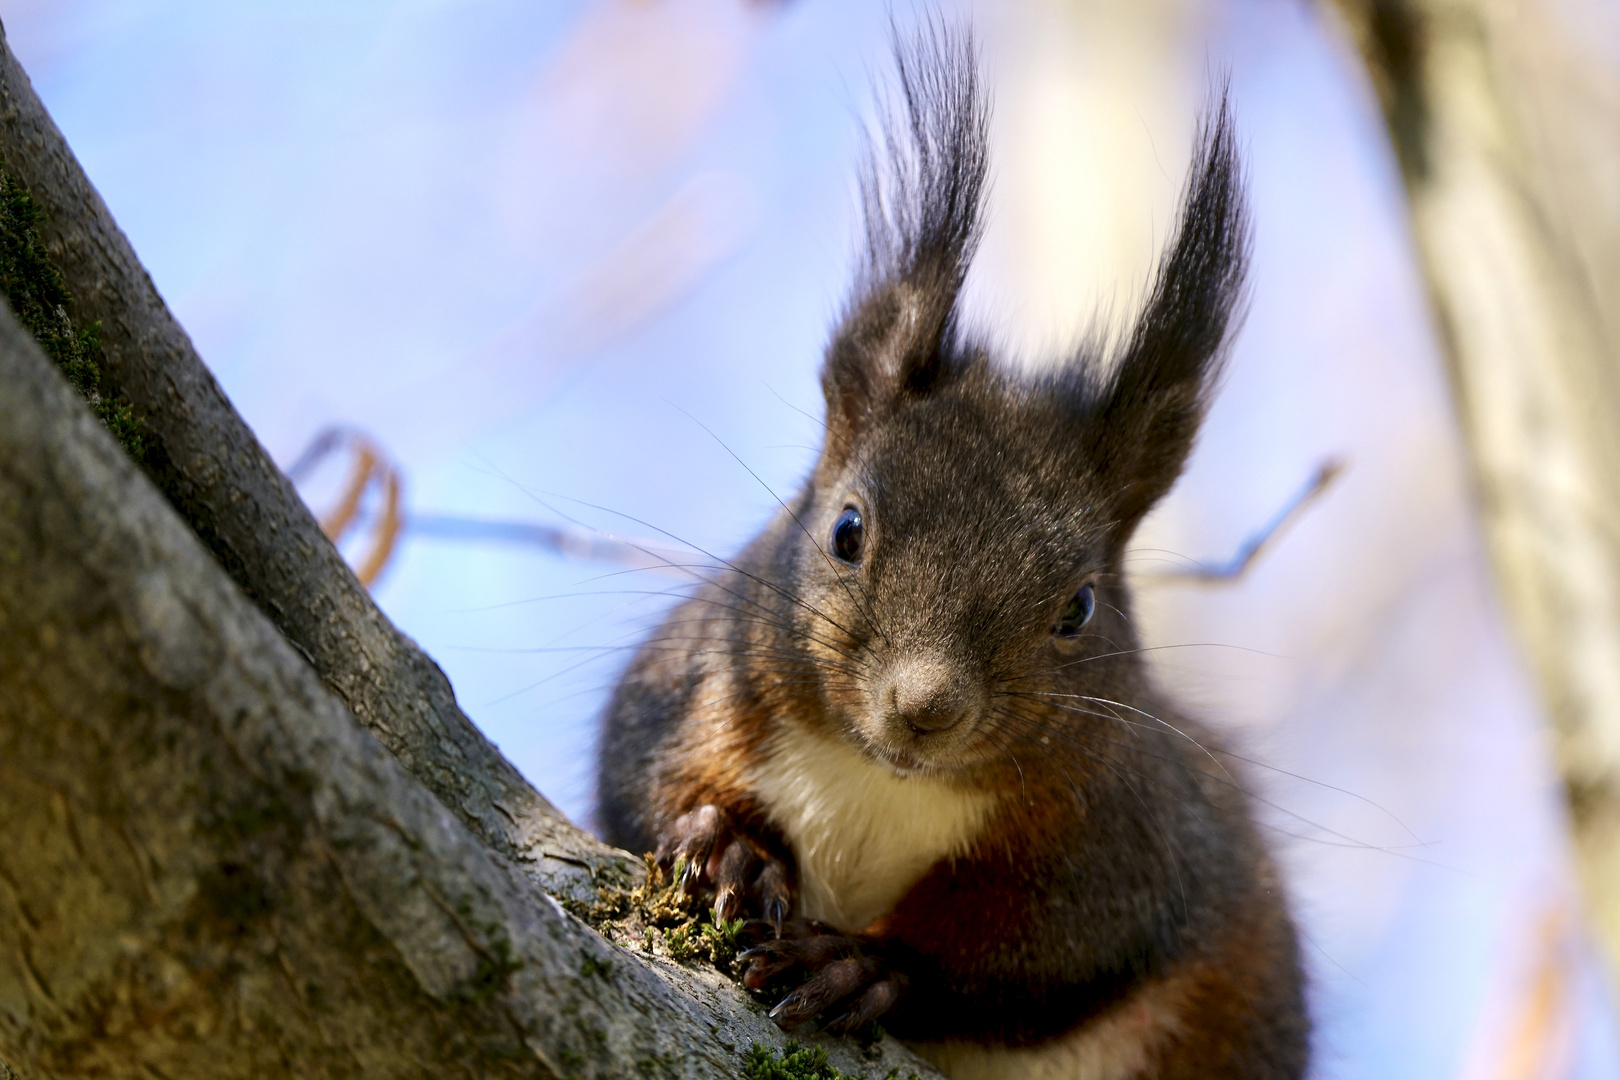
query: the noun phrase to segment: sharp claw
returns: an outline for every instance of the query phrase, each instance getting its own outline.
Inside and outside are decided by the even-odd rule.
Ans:
[[[785,906],[779,899],[773,899],[766,905],[766,919],[771,922],[773,926],[775,937],[780,939],[783,924],[786,913]]]
[[[781,1013],[794,1007],[801,1003],[801,995],[797,990],[782,999],[768,1014],[771,1019],[776,1020]]]
[[[741,960],[751,959],[751,958],[770,955],[771,951],[767,946],[755,946],[740,952],[736,954],[736,959]]]

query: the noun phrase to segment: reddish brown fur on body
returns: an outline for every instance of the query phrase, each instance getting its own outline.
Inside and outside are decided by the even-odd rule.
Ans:
[[[1294,931],[1284,909],[1274,904],[1253,906],[1212,941],[1184,975],[1186,990],[1178,1012],[1183,1029],[1158,1047],[1149,1075],[1166,1080],[1242,1080],[1289,1075],[1283,1062],[1256,1059],[1255,1047],[1273,1045],[1277,1039],[1258,1037],[1264,1029],[1283,1024],[1290,1041],[1302,1046],[1308,1034],[1307,1021],[1297,997],[1297,985],[1286,987],[1293,993],[1281,993],[1276,973],[1298,965]]]
[[[665,821],[703,805],[716,805],[734,813],[751,801],[746,776],[749,763],[757,759],[767,730],[767,719],[757,710],[743,710],[722,703],[701,705],[691,713],[667,751],[667,757],[659,770],[655,803]],[[704,684],[723,682],[715,678]]]

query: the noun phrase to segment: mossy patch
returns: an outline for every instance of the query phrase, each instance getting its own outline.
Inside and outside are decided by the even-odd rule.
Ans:
[[[739,918],[720,925],[699,899],[682,891],[677,885],[685,866],[679,862],[667,876],[649,855],[645,883],[629,889],[615,886],[602,887],[592,903],[569,900],[562,901],[569,910],[616,943],[682,962],[707,961],[727,975],[735,975],[735,961],[744,924]]]
[[[22,326],[31,334],[129,456],[138,463],[144,459],[143,424],[130,405],[120,400],[105,378],[99,322],[82,328],[68,314],[73,300],[61,273],[52,261],[38,230],[45,213],[23,184],[10,173],[0,169],[0,289]]]
[[[753,1044],[747,1053],[744,1064],[744,1076],[749,1080],[857,1080],[832,1066],[828,1061],[826,1051],[819,1047],[802,1047],[791,1041],[783,1052],[779,1053],[758,1043]]]
[[[752,1045],[746,1055],[743,1069],[746,1080],[862,1080],[862,1078],[843,1073],[830,1064],[825,1050],[820,1047],[802,1047],[795,1042],[789,1042],[784,1051],[778,1052],[757,1043]],[[899,1069],[892,1069],[883,1080],[901,1080]],[[912,1073],[907,1080],[917,1080],[916,1074]]]

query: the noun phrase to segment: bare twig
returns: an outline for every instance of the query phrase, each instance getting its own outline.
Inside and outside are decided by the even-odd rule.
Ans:
[[[1213,564],[1200,564],[1193,568],[1143,573],[1143,577],[1150,580],[1207,584],[1226,584],[1241,580],[1269,547],[1327,490],[1347,466],[1343,459],[1329,458],[1320,463],[1310,479],[1291,498],[1268,523],[1248,538],[1233,556],[1224,562]]]
[[[368,586],[386,566],[399,535],[406,534],[450,540],[508,543],[533,547],[565,558],[604,562],[624,567],[677,573],[690,580],[694,559],[704,558],[691,551],[674,549],[654,542],[618,537],[577,525],[500,520],[408,511],[401,506],[402,469],[371,437],[347,428],[333,426],[320,432],[289,468],[288,476],[295,481],[307,478],[321,463],[340,451],[350,455],[350,476],[333,507],[322,516],[323,529],[335,543],[355,525],[372,531],[372,545],[356,573]],[[382,513],[369,515],[363,504],[366,493],[375,487],[383,490]]]

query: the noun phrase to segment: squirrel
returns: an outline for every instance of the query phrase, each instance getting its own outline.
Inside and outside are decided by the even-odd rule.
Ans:
[[[959,295],[983,227],[989,112],[968,32],[934,26],[897,48],[900,114],[873,143],[860,178],[867,244],[853,292],[824,356],[825,440],[810,478],[759,536],[683,601],[635,655],[605,707],[598,763],[598,824],[609,842],[684,866],[683,887],[712,894],[717,919],[750,915],[760,943],[743,953],[747,987],[795,986],[770,1012],[781,1025],[851,1033],[881,1024],[954,1077],[1299,1078],[1307,1067],[1309,1031],[1297,937],[1276,865],[1258,834],[1247,795],[1209,749],[1211,736],[1156,688],[1142,660],[1122,558],[1134,528],[1181,474],[1219,373],[1245,289],[1250,229],[1231,109],[1222,91],[1203,112],[1177,220],[1141,311],[1111,357],[1093,343],[1040,375],[1014,376],[960,325]]]

